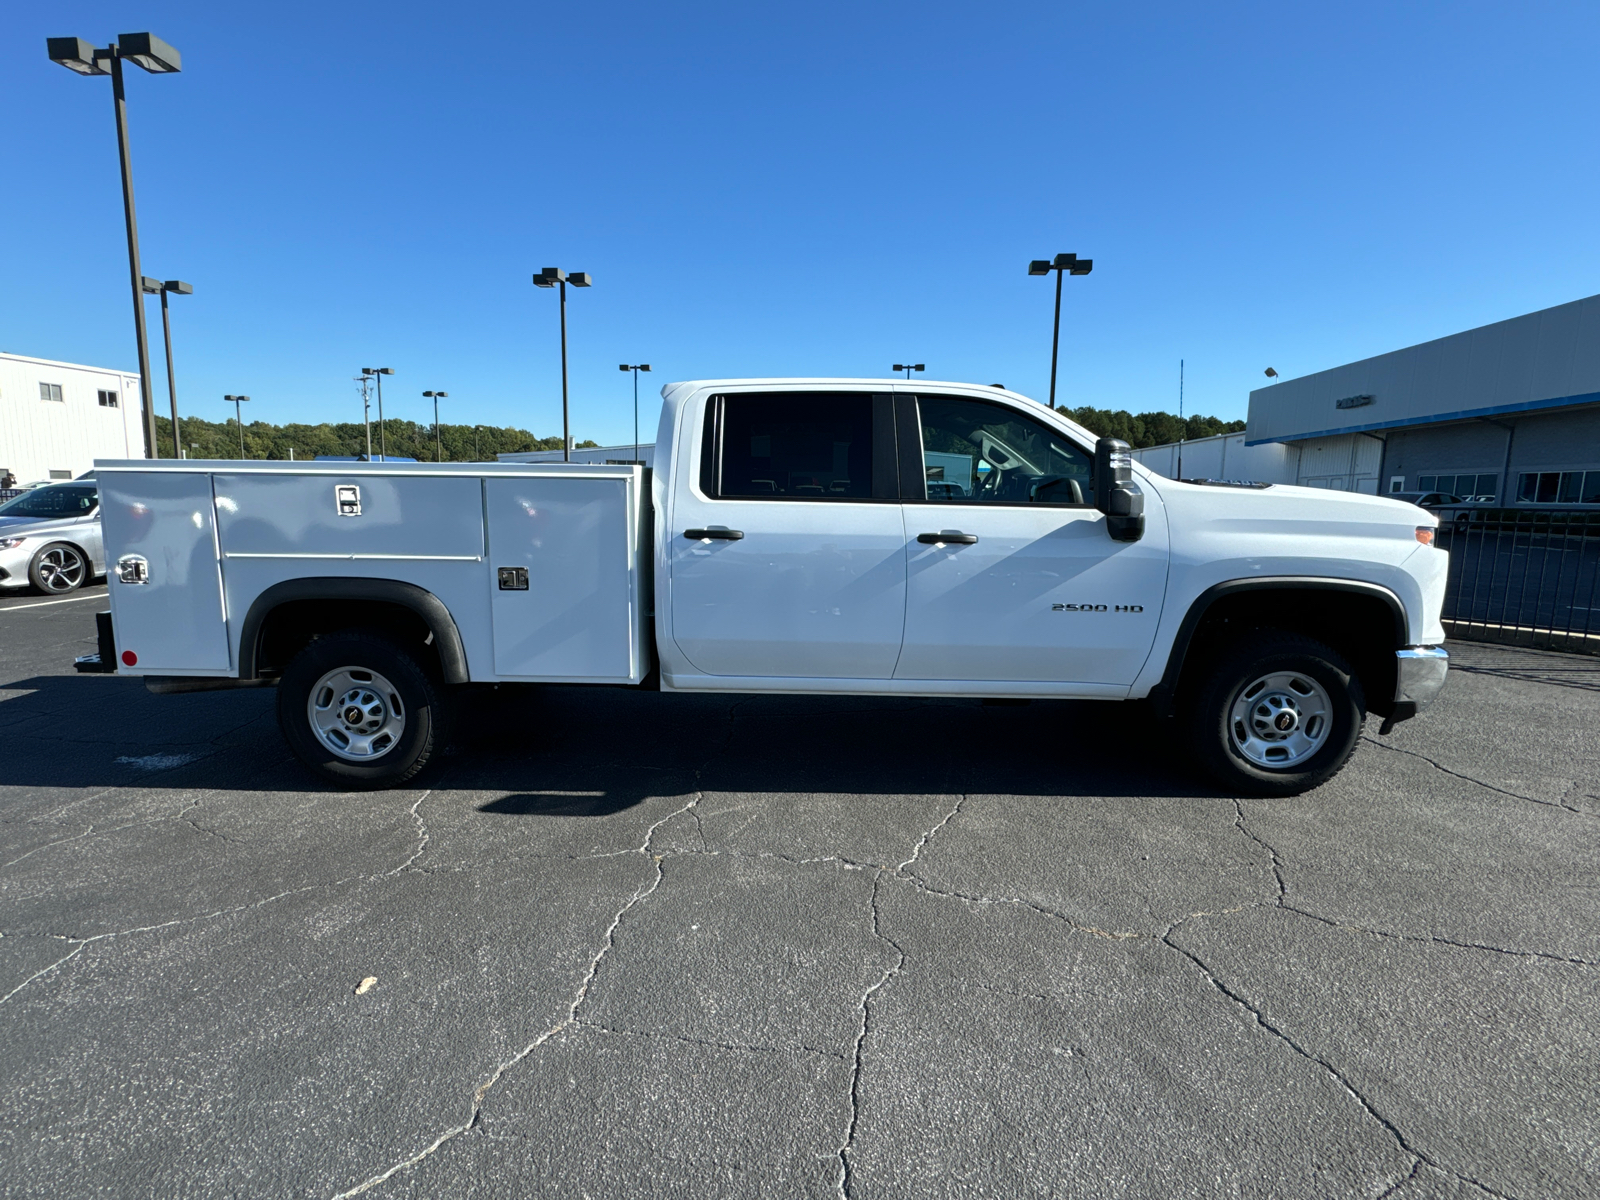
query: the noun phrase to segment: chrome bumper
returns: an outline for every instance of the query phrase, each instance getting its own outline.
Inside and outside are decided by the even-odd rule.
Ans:
[[[1394,698],[1397,709],[1405,704],[1413,714],[1422,711],[1432,702],[1445,684],[1450,657],[1443,647],[1409,647],[1396,652],[1396,689]]]

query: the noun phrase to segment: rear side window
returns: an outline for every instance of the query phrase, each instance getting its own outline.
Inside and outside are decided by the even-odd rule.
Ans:
[[[757,393],[721,397],[720,470],[713,470],[708,493],[724,499],[841,500],[873,498],[873,398],[866,394],[812,393]]]

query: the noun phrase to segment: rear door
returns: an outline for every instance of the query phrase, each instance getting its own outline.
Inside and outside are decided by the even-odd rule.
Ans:
[[[774,391],[713,396],[707,401],[696,481],[677,491],[670,549],[672,637],[692,666],[710,675],[776,678],[888,679],[900,651],[906,596],[905,532],[898,496],[892,398],[864,393]]]
[[[1166,526],[1156,497],[1147,494],[1147,533],[1139,543],[1113,542],[1095,505],[1091,455],[1062,434],[1017,408],[977,398],[934,395],[902,399],[902,430],[916,440],[906,456],[921,463],[921,480],[907,469],[907,611],[904,644],[894,678],[983,682],[1049,682],[1125,686],[1133,682],[1150,651],[1164,596],[1167,567]]]

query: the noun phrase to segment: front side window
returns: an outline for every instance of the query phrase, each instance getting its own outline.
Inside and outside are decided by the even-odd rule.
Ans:
[[[707,492],[724,499],[805,500],[812,501],[866,499],[873,497],[873,401],[871,395],[826,393],[761,393],[725,396],[721,400],[720,461]]]
[[[0,506],[0,516],[17,517],[62,518],[84,516],[94,511],[98,502],[97,488],[84,486],[48,486],[30,490]]]
[[[51,383],[39,382],[40,400],[54,402],[63,402],[62,385]]]
[[[1091,455],[1058,433],[1010,408],[985,401],[925,395],[918,400],[928,502],[1030,504],[1081,506],[1094,503]]]

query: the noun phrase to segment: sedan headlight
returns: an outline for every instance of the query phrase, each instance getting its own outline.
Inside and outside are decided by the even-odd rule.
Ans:
[[[25,536],[13,536],[11,537],[0,537],[0,550],[8,550],[22,544],[27,540]]]

